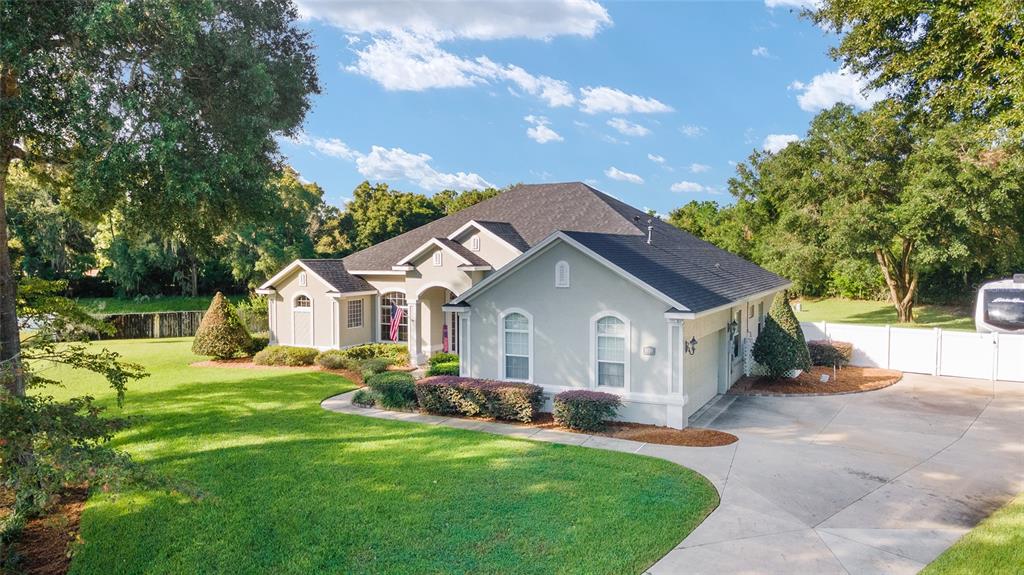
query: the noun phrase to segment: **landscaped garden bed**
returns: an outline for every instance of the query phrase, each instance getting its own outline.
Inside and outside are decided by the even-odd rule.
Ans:
[[[64,575],[70,566],[74,542],[78,540],[80,517],[88,495],[88,489],[82,485],[66,489],[46,514],[29,520],[11,543],[10,550],[13,556],[13,567],[20,573],[27,575]],[[13,504],[13,493],[0,487],[0,520],[7,516]]]
[[[902,377],[902,372],[878,368],[846,366],[840,369],[823,366],[815,366],[811,370],[803,372],[795,378],[773,378],[761,376],[750,376],[742,378],[727,392],[732,395],[784,396],[791,395],[825,395],[863,392],[881,389],[897,383]],[[822,381],[822,376],[828,376],[827,381]]]

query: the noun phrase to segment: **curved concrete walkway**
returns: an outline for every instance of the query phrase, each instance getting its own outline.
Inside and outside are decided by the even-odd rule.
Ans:
[[[351,392],[324,400],[324,409],[375,417],[442,425],[539,440],[632,452],[666,459],[695,470],[709,478],[722,495],[721,505],[688,537],[650,569],[651,574],[686,573],[809,573],[824,574],[915,573],[984,517],[1024,489],[1024,384],[935,377],[908,374],[899,384],[876,392],[828,397],[719,397],[694,425],[728,431],[741,437],[737,444],[715,448],[674,447],[503,424],[361,408],[350,404]]]

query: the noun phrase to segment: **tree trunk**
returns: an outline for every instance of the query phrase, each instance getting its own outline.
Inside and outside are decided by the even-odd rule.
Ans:
[[[0,379],[8,391],[15,396],[24,396],[25,390],[24,375],[21,368],[20,349],[20,338],[15,300],[16,296],[16,288],[8,244],[9,239],[5,201],[6,181],[11,160],[10,155],[11,142],[0,140]]]
[[[190,294],[192,297],[196,297],[198,292],[198,263],[193,256],[190,267]]]
[[[918,275],[911,265],[911,257],[913,253],[914,241],[906,239],[902,239],[902,253],[898,257],[886,249],[876,249],[875,254],[890,293],[890,298],[896,309],[899,323],[910,323],[914,321],[913,309],[918,283]]]

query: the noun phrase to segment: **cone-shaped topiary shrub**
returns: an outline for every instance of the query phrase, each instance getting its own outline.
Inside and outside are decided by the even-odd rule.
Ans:
[[[799,323],[789,303],[785,291],[776,295],[765,322],[765,327],[758,336],[753,348],[753,358],[764,368],[766,375],[772,377],[781,377],[793,370],[807,370],[811,368],[809,351]]]
[[[196,355],[212,356],[216,358],[230,358],[241,352],[248,352],[252,344],[251,338],[247,330],[241,323],[237,315],[221,292],[217,292],[201,322],[194,339],[192,350]]]

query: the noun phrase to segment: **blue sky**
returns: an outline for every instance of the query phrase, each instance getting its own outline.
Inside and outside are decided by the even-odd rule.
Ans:
[[[332,2],[325,0],[299,0],[299,7],[317,45],[323,95],[317,96],[300,137],[281,142],[283,153],[304,178],[321,184],[329,202],[340,206],[362,180],[383,181],[399,189],[429,193],[445,188],[463,189],[491,185],[582,180],[635,206],[665,212],[695,198],[731,202],[725,182],[753,149],[774,149],[804,134],[814,112],[841,100],[864,108],[878,96],[860,92],[864,81],[841,70],[826,54],[836,38],[796,15],[801,0],[766,0],[759,2],[606,2],[571,0],[539,2]]]

